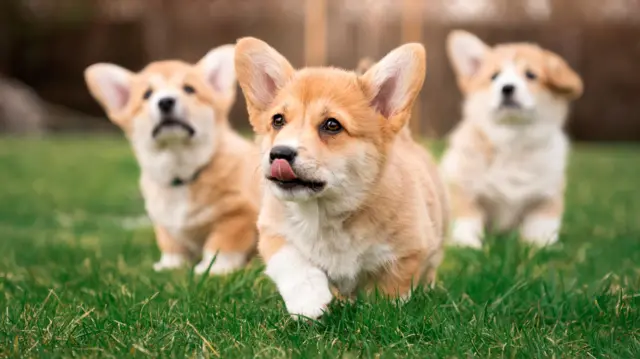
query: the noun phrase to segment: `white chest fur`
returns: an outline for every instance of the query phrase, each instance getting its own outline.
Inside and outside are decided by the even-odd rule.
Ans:
[[[147,212],[154,223],[164,227],[175,236],[182,237],[195,230],[207,222],[213,209],[209,206],[195,206],[195,196],[189,184],[177,186],[171,186],[172,181],[177,178],[184,180],[192,178],[196,172],[209,162],[213,153],[213,144],[192,144],[190,145],[180,145],[159,149],[152,147],[142,147],[136,148],[136,154],[141,166],[141,186]]]
[[[495,151],[484,172],[479,178],[478,184],[481,195],[497,202],[510,202],[515,203],[526,202],[556,195],[562,189],[568,146],[566,138],[559,128],[554,131],[544,131],[537,134],[533,131],[529,133],[503,132],[493,131],[491,135]]]
[[[213,212],[213,206],[196,206],[194,202],[194,197],[188,186],[173,187],[161,186],[147,180],[146,182],[143,175],[142,184],[142,190],[145,200],[145,207],[151,219],[155,224],[160,225],[167,229],[173,236],[180,237],[189,236],[209,221]]]
[[[283,234],[288,241],[296,247],[303,256],[326,272],[330,280],[336,283],[339,287],[355,285],[355,281],[362,272],[371,272],[395,260],[394,253],[389,245],[381,244],[383,240],[376,240],[385,235],[381,233],[376,233],[374,229],[360,231],[345,227],[345,222],[339,218],[331,218],[325,209],[315,201],[301,203],[288,203],[285,213],[286,219],[283,230]]]

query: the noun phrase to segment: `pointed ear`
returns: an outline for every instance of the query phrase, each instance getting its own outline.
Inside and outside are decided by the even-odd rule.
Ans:
[[[131,81],[134,74],[128,70],[113,64],[103,63],[99,63],[89,66],[84,73],[84,77],[90,92],[95,99],[99,102],[106,112],[109,117],[112,118],[122,111],[129,102],[131,93]]]
[[[275,98],[278,92],[289,80],[293,74],[294,70],[290,63],[279,53],[263,41],[250,37],[246,37],[237,41],[235,52],[235,67],[239,83],[249,106],[257,110],[263,110],[267,108]]]
[[[557,92],[566,96],[570,99],[577,99],[582,95],[583,89],[583,83],[580,77],[561,57],[554,53],[545,50],[545,69],[547,76],[548,85]]]
[[[485,43],[476,36],[468,32],[460,30],[454,30],[448,35],[447,42],[447,52],[450,60],[453,66],[454,70],[460,81],[465,81],[477,73],[481,66],[485,56],[490,48]]]
[[[202,72],[205,83],[211,87],[216,93],[233,98],[235,97],[236,85],[236,76],[234,66],[234,60],[235,52],[234,45],[226,44],[228,45],[222,45],[209,51],[198,63],[197,66]]]
[[[393,50],[377,63],[372,66],[361,78],[370,90],[371,104],[378,112],[388,119],[393,132],[399,131],[409,119],[414,102],[422,87],[426,72],[426,51],[422,44],[410,43],[399,47]]]

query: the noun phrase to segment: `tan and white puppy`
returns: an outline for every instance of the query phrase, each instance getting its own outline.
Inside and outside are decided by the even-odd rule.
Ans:
[[[314,318],[321,315],[333,297],[331,286],[341,296],[350,297],[357,289],[377,287],[388,296],[408,297],[412,287],[424,279],[432,283],[441,260],[445,218],[444,186],[439,182],[437,167],[425,150],[411,139],[410,133],[404,127],[410,117],[412,105],[422,86],[426,69],[425,50],[421,44],[407,44],[393,51],[361,76],[349,71],[332,68],[307,68],[296,71],[284,57],[265,43],[255,38],[243,38],[236,44],[236,71],[247,102],[251,122],[260,139],[264,195],[258,225],[260,235],[258,249],[266,264],[266,274],[275,282],[290,314]]]
[[[163,256],[153,266],[157,271],[183,266],[199,256],[202,261],[194,268],[197,273],[204,273],[217,252],[217,257],[209,272],[213,274],[222,274],[242,267],[255,247],[257,236],[256,223],[260,198],[257,147],[234,132],[228,121],[228,113],[236,97],[236,80],[234,68],[234,45],[223,45],[211,51],[195,65],[177,61],[163,61],[152,63],[137,74],[116,65],[103,63],[88,66],[84,74],[91,93],[102,106],[112,121],[121,127],[131,144],[141,169],[140,183],[147,211],[154,225],[157,242]]]
[[[519,229],[522,239],[536,244],[544,245],[556,242],[562,221],[566,166],[569,143],[563,131],[570,103],[581,95],[583,87],[580,77],[557,55],[532,44],[520,43],[502,44],[491,48],[474,35],[463,31],[453,31],[448,38],[448,53],[457,77],[459,86],[464,95],[463,118],[450,137],[449,146],[442,159],[441,169],[450,190],[454,217],[452,241],[456,244],[480,248],[485,227],[502,231]]]

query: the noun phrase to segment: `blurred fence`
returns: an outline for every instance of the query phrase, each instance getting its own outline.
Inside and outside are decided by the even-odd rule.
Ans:
[[[489,44],[510,41],[533,41],[560,54],[581,74],[585,82],[585,94],[575,105],[568,127],[571,137],[580,140],[640,140],[640,0],[300,0],[0,0],[0,21],[0,73],[19,79],[30,86],[45,100],[97,117],[69,122],[62,118],[50,120],[47,126],[53,129],[84,129],[105,128],[106,122],[100,110],[87,93],[82,78],[82,69],[94,62],[111,61],[137,71],[150,61],[168,58],[178,58],[195,61],[212,47],[249,35],[265,40],[285,55],[296,66],[303,66],[307,62],[353,68],[362,56],[378,58],[405,40],[419,40],[426,44],[428,51],[428,74],[413,127],[425,136],[444,136],[459,120],[460,97],[444,48],[446,36],[451,29],[462,28],[475,32]],[[244,104],[240,95],[231,117],[236,127],[247,128]]]

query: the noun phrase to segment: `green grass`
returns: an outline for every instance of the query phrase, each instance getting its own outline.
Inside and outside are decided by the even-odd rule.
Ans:
[[[66,138],[38,140],[0,139],[0,357],[240,357],[244,358],[305,357],[417,357],[489,357],[640,358],[640,146],[576,146],[571,160],[567,210],[560,245],[538,251],[521,245],[511,236],[492,238],[482,251],[448,249],[436,290],[418,294],[401,307],[372,295],[350,304],[333,304],[330,313],[317,322],[294,322],[287,315],[272,283],[261,272],[262,266],[258,261],[245,271],[222,278],[200,278],[188,270],[157,274],[150,267],[159,256],[150,227],[128,226],[144,213],[137,185],[138,169],[127,144],[121,138]]]

